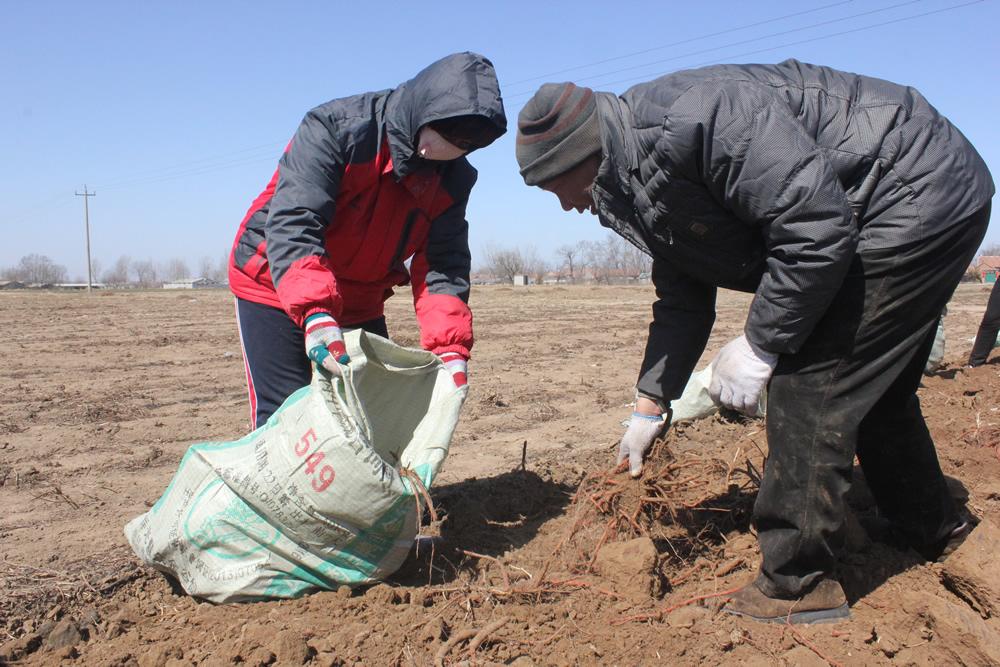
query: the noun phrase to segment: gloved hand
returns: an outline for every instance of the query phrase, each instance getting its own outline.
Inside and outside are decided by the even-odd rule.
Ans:
[[[713,400],[732,409],[751,415],[757,414],[760,394],[767,384],[778,360],[778,355],[759,348],[742,335],[724,346],[712,362],[712,377],[709,388],[709,393]]]
[[[316,312],[306,318],[304,327],[305,331],[305,347],[308,357],[319,366],[338,376],[342,375],[342,366],[350,362],[340,327],[332,316],[325,312]]]
[[[669,412],[664,415],[650,415],[633,412],[626,431],[620,443],[616,466],[628,459],[630,474],[634,479],[641,474],[643,457],[655,441],[669,425]]]
[[[453,352],[448,352],[439,356],[449,371],[456,386],[460,388],[467,385],[468,379],[467,360],[457,353]]]

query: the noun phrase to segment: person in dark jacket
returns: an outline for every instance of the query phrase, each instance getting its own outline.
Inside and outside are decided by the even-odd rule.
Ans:
[[[468,306],[470,263],[466,206],[478,173],[463,156],[494,141],[507,130],[499,86],[492,63],[481,55],[460,52],[435,62],[397,88],[332,100],[308,112],[282,157],[276,172],[241,222],[230,254],[229,283],[237,303],[237,314],[250,398],[252,423],[259,428],[290,394],[311,381],[311,360],[334,373],[348,360],[341,328],[359,328],[388,337],[382,305],[396,287],[410,283],[423,347],[441,357],[459,386],[466,384],[466,366],[473,343],[472,317]]]
[[[986,310],[978,330],[968,361],[969,367],[976,367],[985,364],[991,350],[996,343],[998,332],[1000,332],[1000,280],[997,280],[994,284],[989,297]]]
[[[763,559],[760,575],[731,598],[725,610],[765,621],[812,622],[850,615],[842,589],[833,575],[855,454],[879,506],[900,534],[925,554],[938,555],[969,531],[948,491],[915,394],[940,314],[986,232],[994,185],[984,162],[966,138],[912,87],[790,60],[774,65],[722,65],[674,73],[633,87],[620,96],[564,83],[543,85],[519,114],[516,154],[525,183],[556,193],[564,210],[586,211],[652,257],[656,295],[633,417],[620,445],[619,459],[639,475],[644,454],[669,419],[669,402],[678,397],[704,349],[714,322],[718,287],[755,293],[741,336],[723,347],[713,362],[711,394],[730,408],[753,411],[762,390],[768,386],[767,432],[770,452],[754,512]]]

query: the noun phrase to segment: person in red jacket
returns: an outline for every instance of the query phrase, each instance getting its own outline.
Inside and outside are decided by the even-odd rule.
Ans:
[[[465,207],[478,174],[464,156],[491,143],[506,131],[506,119],[494,67],[486,57],[469,52],[450,55],[428,66],[397,88],[332,100],[307,112],[266,188],[254,201],[240,225],[230,256],[229,283],[234,294],[254,427],[260,427],[291,393],[310,382],[313,361],[334,373],[348,360],[341,329],[359,328],[388,337],[382,306],[396,287],[410,283],[423,347],[443,358],[459,387],[466,383],[466,366],[473,343],[472,317],[468,306],[470,257]]]

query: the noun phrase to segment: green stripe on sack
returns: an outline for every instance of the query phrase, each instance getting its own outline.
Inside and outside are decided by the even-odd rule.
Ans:
[[[358,584],[372,580],[388,554],[395,548],[407,526],[413,519],[411,512],[416,510],[415,494],[409,481],[405,477],[401,479],[405,490],[396,501],[379,519],[372,527],[361,532],[341,550],[324,560],[326,565],[323,569],[332,576],[347,583]],[[413,470],[428,487],[433,476],[433,467],[428,464],[422,464]]]

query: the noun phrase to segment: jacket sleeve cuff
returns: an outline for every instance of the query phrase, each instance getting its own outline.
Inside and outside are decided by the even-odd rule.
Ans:
[[[666,413],[670,408],[670,400],[664,400],[662,396],[658,396],[652,395],[642,390],[637,388],[637,398],[645,398],[655,403],[660,408],[663,413]]]
[[[430,348],[429,351],[439,356],[449,353],[454,353],[459,355],[463,360],[468,361],[471,357],[470,350],[464,346],[460,345],[449,345],[445,346],[439,346]]]

